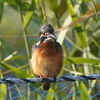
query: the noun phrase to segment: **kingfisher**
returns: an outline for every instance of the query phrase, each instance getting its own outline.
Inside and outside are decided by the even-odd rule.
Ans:
[[[31,63],[32,69],[34,73],[35,74],[40,77],[41,77],[43,88],[44,90],[48,90],[50,86],[50,83],[48,82],[43,82],[43,78],[53,78],[55,83],[56,81],[56,77],[60,72],[62,68],[63,62],[63,51],[61,46],[57,40],[56,36],[54,34],[54,30],[50,24],[46,24],[42,26],[39,30],[39,42],[38,42],[32,46],[32,56],[30,61]]]

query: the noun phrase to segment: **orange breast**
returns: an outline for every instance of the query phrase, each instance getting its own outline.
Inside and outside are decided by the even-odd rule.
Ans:
[[[56,47],[56,43],[52,42],[47,42],[49,43],[43,43],[40,45],[41,47],[36,49],[34,54],[32,55],[31,62],[32,68],[34,73],[39,76],[48,77],[53,77],[59,74],[62,67],[63,61],[63,55],[62,48],[57,49]]]

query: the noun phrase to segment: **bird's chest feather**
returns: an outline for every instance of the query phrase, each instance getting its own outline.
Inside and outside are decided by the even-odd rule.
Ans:
[[[49,42],[51,43],[43,43],[40,45],[41,46],[37,48],[37,52],[39,52],[39,56],[44,56],[44,57],[48,56],[48,57],[52,56],[57,53],[56,43],[55,43]]]
[[[45,77],[50,77],[55,74],[58,74],[62,66],[63,55],[62,54],[62,48],[57,48],[57,44],[55,43],[43,43],[39,46],[41,47],[36,48],[35,53],[34,52],[31,62],[32,60],[33,65],[33,69],[34,73],[39,74],[37,75],[41,76],[41,74]]]

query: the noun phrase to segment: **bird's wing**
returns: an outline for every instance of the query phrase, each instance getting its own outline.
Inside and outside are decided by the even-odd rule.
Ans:
[[[56,46],[57,51],[58,49],[62,49],[62,47],[59,42],[56,42],[57,45]]]
[[[37,48],[37,44],[33,44],[32,48],[31,49],[31,54],[33,54],[34,53],[36,48]]]
[[[40,41],[38,42],[35,44],[34,43],[31,49],[31,54],[32,54],[36,51],[34,50],[40,46]]]

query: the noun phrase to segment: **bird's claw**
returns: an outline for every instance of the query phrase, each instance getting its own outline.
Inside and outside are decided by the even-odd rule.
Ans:
[[[41,78],[42,83],[44,83],[44,80],[42,79],[44,79],[42,75]]]

